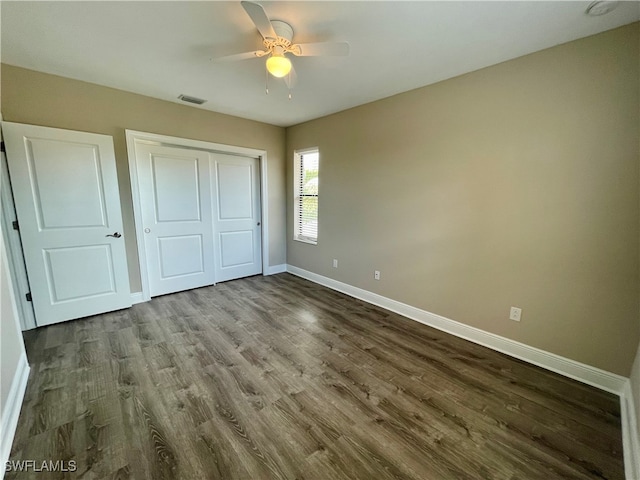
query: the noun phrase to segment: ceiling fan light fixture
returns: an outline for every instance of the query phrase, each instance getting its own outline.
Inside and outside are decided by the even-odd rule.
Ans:
[[[267,59],[266,64],[267,71],[272,75],[277,78],[281,78],[286,76],[291,70],[292,66],[291,62],[288,58],[283,55],[279,54],[274,54]]]

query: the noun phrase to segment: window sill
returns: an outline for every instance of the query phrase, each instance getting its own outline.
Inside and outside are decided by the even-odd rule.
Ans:
[[[301,237],[294,237],[294,241],[298,241],[299,242],[313,245],[317,245],[317,240],[314,240]]]

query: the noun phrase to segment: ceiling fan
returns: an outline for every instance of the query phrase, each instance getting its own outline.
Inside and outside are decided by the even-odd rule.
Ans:
[[[345,42],[327,42],[296,44],[292,43],[293,37],[293,29],[287,22],[269,19],[264,9],[260,4],[249,1],[242,1],[241,4],[263,38],[264,49],[225,56],[221,57],[211,58],[211,61],[218,63],[236,61],[257,58],[267,57],[266,66],[268,73],[277,78],[283,78],[290,91],[295,84],[297,77],[291,61],[286,54],[297,56],[349,56],[349,44]]]

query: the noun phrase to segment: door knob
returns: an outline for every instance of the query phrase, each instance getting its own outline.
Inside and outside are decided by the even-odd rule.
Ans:
[[[114,234],[109,234],[105,236],[107,237],[120,238],[122,235],[118,232],[114,232]]]
[[[260,226],[261,224],[261,222],[257,222],[257,226]]]

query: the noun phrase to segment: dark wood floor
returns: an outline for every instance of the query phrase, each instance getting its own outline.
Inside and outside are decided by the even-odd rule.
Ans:
[[[126,310],[38,329],[25,335],[32,370],[11,456],[13,460],[75,460],[79,469],[74,474],[7,474],[6,479],[43,478],[121,479],[472,479],[624,479],[618,397],[529,365],[292,276],[283,274],[269,277],[255,277],[158,298]]]

